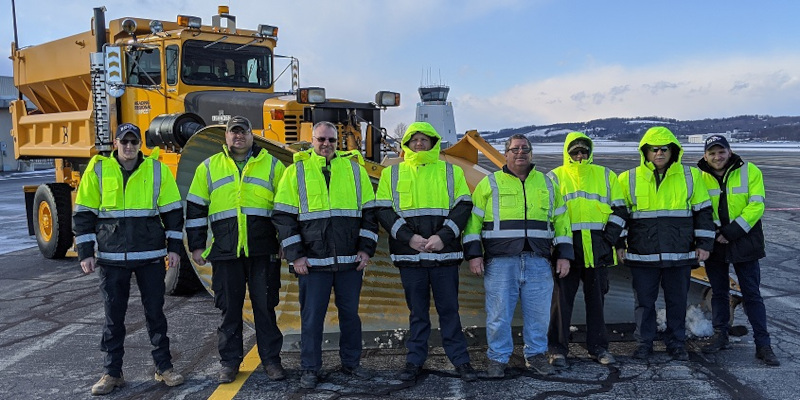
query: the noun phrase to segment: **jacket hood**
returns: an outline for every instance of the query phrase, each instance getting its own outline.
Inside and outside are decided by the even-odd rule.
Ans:
[[[564,143],[563,150],[563,164],[564,166],[585,164],[589,164],[593,163],[594,145],[592,140],[588,136],[581,132],[572,132],[567,135]],[[585,159],[579,163],[573,160],[572,159],[568,152],[569,147],[577,140],[581,140],[585,141],[589,143],[590,151],[589,157]]]
[[[668,145],[672,147],[672,158],[670,161],[670,165],[673,163],[680,163],[683,155],[683,150],[674,134],[667,128],[662,126],[661,126],[649,128],[642,138],[638,146],[641,165],[653,171],[654,167],[653,164],[647,161],[645,151],[647,151],[646,146],[659,146]]]
[[[414,122],[408,126],[401,143],[404,161],[416,165],[426,164],[431,163],[439,159],[441,141],[441,137],[436,131],[431,124],[424,122]],[[408,147],[408,143],[413,135],[418,132],[422,133],[431,138],[433,145],[430,150],[419,152],[415,152]]]
[[[293,154],[293,162],[310,160],[322,166],[326,164],[326,159],[315,152],[313,148],[295,153]],[[340,157],[344,158],[348,158],[356,162],[360,165],[365,165],[363,157],[358,150],[342,151],[337,150],[335,153],[334,158]]]

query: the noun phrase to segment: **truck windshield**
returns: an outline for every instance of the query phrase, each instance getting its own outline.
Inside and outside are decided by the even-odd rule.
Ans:
[[[272,83],[272,51],[267,47],[253,45],[242,48],[241,44],[218,42],[208,47],[212,42],[195,40],[188,40],[183,45],[181,76],[183,82],[192,85],[237,87],[250,88],[269,88]]]

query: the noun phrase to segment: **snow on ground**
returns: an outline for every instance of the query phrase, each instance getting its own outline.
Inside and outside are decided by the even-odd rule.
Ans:
[[[686,324],[687,337],[691,338],[704,337],[709,337],[713,335],[713,330],[710,313],[703,310],[701,306],[697,305],[691,305],[687,308],[685,324]],[[657,309],[657,330],[663,333],[666,329],[666,309]]]

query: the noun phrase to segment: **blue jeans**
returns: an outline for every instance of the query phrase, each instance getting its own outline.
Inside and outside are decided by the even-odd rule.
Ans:
[[[513,351],[513,343],[511,324],[518,299],[521,299],[523,318],[524,358],[547,352],[547,333],[550,320],[550,309],[554,283],[551,265],[549,260],[530,252],[524,252],[517,256],[495,257],[487,260],[484,281],[487,319],[486,324],[488,346],[487,357],[497,362],[507,363]]]
[[[765,346],[771,344],[766,322],[766,313],[764,303],[760,293],[760,265],[758,260],[738,263],[733,263],[734,268],[743,297],[743,309],[752,327],[755,346]],[[712,322],[715,330],[727,330],[730,323],[729,268],[729,263],[707,260],[704,265],[712,288]]]

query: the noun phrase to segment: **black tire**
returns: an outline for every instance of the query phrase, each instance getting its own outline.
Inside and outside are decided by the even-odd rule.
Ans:
[[[36,191],[34,197],[32,217],[33,221],[34,231],[40,251],[46,259],[62,259],[73,243],[73,236],[71,224],[72,201],[71,196],[72,189],[68,184],[58,183],[41,184]]]
[[[192,295],[205,289],[197,276],[190,259],[183,247],[180,253],[181,259],[179,268],[169,268],[166,273],[165,282],[166,294],[174,296],[187,296]]]

